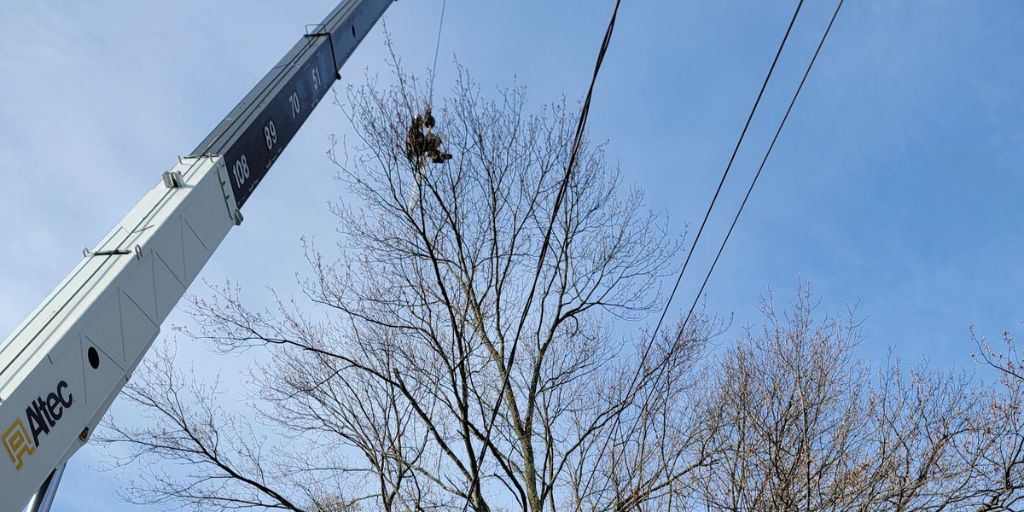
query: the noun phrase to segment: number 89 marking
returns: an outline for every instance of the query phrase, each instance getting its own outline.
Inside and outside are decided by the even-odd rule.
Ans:
[[[263,133],[264,131],[265,143],[268,150],[272,150],[278,139],[275,125],[272,119],[264,126]]]
[[[246,156],[242,155],[232,166],[232,172],[234,175],[237,187],[240,188],[250,176],[250,170],[248,165]]]

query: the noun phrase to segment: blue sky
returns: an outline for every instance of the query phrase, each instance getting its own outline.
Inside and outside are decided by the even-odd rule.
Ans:
[[[1008,328],[1020,333],[1024,310],[1024,62],[1024,3],[1013,1],[849,0],[706,292],[709,311],[735,317],[735,326],[757,321],[757,297],[770,288],[785,299],[803,278],[833,312],[855,302],[867,320],[863,358],[881,358],[890,346],[907,361],[925,358],[942,367],[971,368],[968,326],[995,337]],[[10,332],[80,258],[81,247],[94,244],[181,155],[191,150],[300,35],[305,24],[318,22],[334,5],[334,0],[102,2],[21,1],[0,3],[0,182],[4,188],[0,205],[0,331]],[[796,1],[707,1],[625,2],[593,103],[590,128],[631,183],[646,191],[650,206],[667,213],[675,230],[698,223]],[[526,85],[534,107],[563,95],[574,101],[583,94],[612,1],[490,3],[449,1],[440,50],[438,88],[453,78],[453,55],[471,70],[485,89],[515,82]],[[245,208],[246,223],[232,233],[203,273],[207,280],[238,279],[259,299],[264,285],[288,286],[302,266],[300,235],[330,236],[334,225],[325,203],[341,193],[325,155],[329,134],[350,132],[338,109],[325,103],[315,112]],[[807,2],[762,111],[736,164],[694,269],[705,269],[834,4],[818,0]],[[412,71],[423,72],[432,61],[440,1],[404,0],[393,5],[385,18],[401,58]],[[115,473],[97,471],[103,455],[87,447],[72,460],[56,511],[147,510],[117,501]],[[338,90],[370,73],[387,77],[380,24],[344,69]],[[179,354],[200,372],[233,374],[251,362],[237,357],[212,356],[206,348],[180,339]],[[681,289],[676,309],[691,300],[699,283],[691,278]]]

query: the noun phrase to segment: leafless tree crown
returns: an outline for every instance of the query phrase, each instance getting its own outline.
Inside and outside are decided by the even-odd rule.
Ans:
[[[1014,510],[1022,503],[1022,429],[1020,364],[1003,365],[1003,387],[981,387],[966,376],[901,367],[895,359],[879,371],[854,359],[859,325],[819,315],[806,289],[781,313],[766,299],[764,327],[748,329],[736,342],[708,355],[703,349],[717,327],[703,316],[652,340],[640,324],[660,302],[656,291],[677,258],[680,246],[659,217],[646,210],[640,192],[623,189],[601,146],[585,142],[558,206],[576,120],[563,101],[529,111],[523,88],[503,89],[491,100],[462,71],[448,99],[432,105],[415,78],[398,71],[393,86],[368,85],[350,90],[343,108],[359,139],[352,149],[335,146],[329,154],[349,195],[332,206],[341,237],[337,247],[325,252],[314,241],[305,244],[309,270],[299,285],[301,300],[279,299],[263,310],[243,304],[239,288],[228,283],[189,301],[193,322],[184,332],[227,352],[257,349],[263,363],[251,372],[255,414],[242,414],[219,405],[216,383],[199,382],[177,367],[167,350],[147,359],[123,396],[151,421],[108,422],[105,436],[125,466],[146,469],[126,487],[126,497],[137,502],[167,502],[203,510],[283,510],[325,512],[430,510],[725,511],[869,511]],[[986,344],[988,362],[998,356]]]

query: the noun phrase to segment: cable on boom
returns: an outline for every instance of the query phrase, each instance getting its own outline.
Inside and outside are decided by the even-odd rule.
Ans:
[[[435,44],[435,48],[429,86],[429,100],[432,104],[433,98],[434,79],[437,73],[437,62],[441,37],[444,21],[447,0],[443,0],[439,20]]]

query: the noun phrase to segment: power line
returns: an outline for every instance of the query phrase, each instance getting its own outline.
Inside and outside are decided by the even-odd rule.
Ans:
[[[567,167],[554,202],[551,215],[539,255],[533,282],[523,309],[523,313],[513,343],[508,368],[512,367],[519,338],[533,300],[543,267],[543,263],[550,246],[550,242],[558,214],[567,191],[583,140],[595,85],[606,53],[609,46],[621,0],[616,0],[612,15],[607,27],[598,55],[586,97],[582,107]],[[501,391],[503,393],[508,381],[507,375]]]
[[[795,11],[760,91],[735,148],[706,213],[700,228],[673,289],[650,340],[644,351],[630,387],[631,392],[640,390],[634,387],[644,370],[647,358],[655,343],[658,330],[662,324],[674,295],[690,260],[700,235],[703,230],[752,118],[796,19],[802,4],[801,0]],[[786,122],[828,35],[844,0],[840,0],[821,40],[807,68],[765,155],[737,213],[734,218],[725,238],[719,248],[714,261],[707,273],[685,319],[681,324],[673,342],[677,344],[685,332],[685,329],[719,259],[745,205]]]
[[[610,43],[621,1],[616,0],[611,17],[609,21],[599,50],[591,79],[580,114],[568,163],[552,208],[551,215],[542,244],[532,285],[528,294],[512,345],[506,366],[507,371],[502,380],[502,385],[497,394],[497,402],[492,411],[491,417],[485,428],[485,436],[489,437],[510,379],[515,360],[519,340],[535,295],[556,221],[581,149],[586,129],[586,125],[597,78]],[[488,445],[484,443],[477,458],[478,463],[484,458]],[[473,492],[473,487],[477,484],[475,476],[469,491]]]
[[[804,73],[800,82],[774,135],[772,140],[763,157],[756,173],[752,180],[725,236],[709,269],[682,325],[683,328],[688,323],[718,261],[759,178],[804,85],[840,11],[844,0],[839,0],[832,16]]]
[[[712,198],[709,204],[697,233],[692,243],[686,258],[653,331],[651,335],[651,339],[646,348],[642,361],[646,359],[647,354],[654,343],[683,277],[687,269],[699,241],[729,173],[764,94],[768,83],[774,71],[803,4],[803,0],[800,0],[793,13],[783,37],[779,44],[769,69],[763,80],[761,87],[744,125]]]
[[[533,300],[543,267],[543,262],[549,249],[551,239],[558,214],[567,191],[583,140],[595,84],[611,39],[621,0],[616,0],[612,15],[607,27],[597,58],[595,66],[586,97],[582,107],[568,163],[552,208],[551,216],[544,237],[539,255],[533,282],[523,309],[523,313],[513,343],[508,368],[512,367],[519,338]],[[503,394],[505,386],[500,390]],[[507,376],[505,380],[506,386],[508,381]]]

